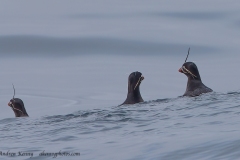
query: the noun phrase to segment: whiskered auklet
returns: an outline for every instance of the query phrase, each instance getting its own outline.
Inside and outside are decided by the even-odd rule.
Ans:
[[[144,78],[142,74],[143,73],[141,73],[137,71],[135,72],[134,72],[129,75],[128,82],[128,92],[127,97],[123,104],[121,105],[126,104],[133,104],[137,103],[142,102],[144,101],[141,96],[140,91],[140,85],[142,81]]]
[[[184,64],[182,66],[179,70],[179,72],[184,73],[188,78],[187,86],[186,91],[183,96],[188,96],[193,97],[198,96],[204,93],[212,92],[213,90],[209,88],[203,84],[197,67],[195,63],[191,62],[186,62],[189,54],[190,48],[189,48],[187,57]]]
[[[24,106],[24,104],[22,100],[18,98],[14,98],[15,94],[15,89],[13,84],[14,93],[13,98],[9,101],[8,106],[11,107],[15,114],[15,117],[28,117],[28,115]]]

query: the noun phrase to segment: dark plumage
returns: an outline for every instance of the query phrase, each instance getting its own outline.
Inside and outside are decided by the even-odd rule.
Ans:
[[[126,104],[133,104],[141,102],[143,102],[143,100],[140,93],[140,88],[139,88],[141,83],[144,78],[142,75],[142,73],[138,72],[134,72],[130,74],[128,80],[128,92],[127,97],[123,104],[121,105]]]
[[[13,98],[13,100],[12,98],[8,104],[9,108],[10,106],[14,112],[16,117],[28,117],[28,115],[24,106],[24,104],[22,100],[18,98]]]
[[[182,66],[179,70],[179,72],[184,73],[188,78],[187,86],[186,91],[183,96],[191,96],[189,97],[199,96],[201,94],[205,93],[212,92],[212,89],[211,89],[207,87],[203,84],[197,67],[195,63],[191,62],[187,62],[182,65]]]

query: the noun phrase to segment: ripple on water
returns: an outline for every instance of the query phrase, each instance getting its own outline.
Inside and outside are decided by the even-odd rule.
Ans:
[[[13,143],[16,144],[15,149],[31,149],[29,146],[33,144],[36,146],[35,150],[46,149],[51,149],[47,146],[62,146],[55,149],[60,149],[69,147],[73,150],[88,150],[90,146],[91,149],[105,151],[100,149],[99,146],[103,145],[107,151],[117,149],[127,152],[126,146],[134,146],[140,150],[151,159],[181,159],[206,158],[216,159],[220,157],[232,158],[233,159],[240,155],[237,151],[239,148],[238,141],[238,136],[235,136],[239,131],[238,127],[240,122],[237,118],[239,114],[238,106],[239,101],[240,103],[239,92],[233,94],[213,93],[191,98],[185,97],[181,97],[170,99],[160,99],[133,105],[127,105],[120,107],[106,107],[102,109],[81,110],[69,114],[61,115],[45,116],[38,118],[28,117],[30,118],[8,118],[0,120],[0,129],[1,133],[0,138],[6,145],[0,149],[11,149]],[[154,144],[160,142],[162,150],[153,147],[151,153],[149,150],[150,144]],[[225,137],[229,137],[220,143],[216,141]],[[137,141],[129,141],[124,139],[137,139]],[[145,137],[149,140],[140,143]],[[86,149],[80,144],[85,144]],[[59,144],[65,143],[64,147]],[[109,147],[114,144],[116,147]],[[149,151],[144,152],[144,148]],[[180,144],[174,147],[176,143]],[[216,138],[215,142],[213,138]]]

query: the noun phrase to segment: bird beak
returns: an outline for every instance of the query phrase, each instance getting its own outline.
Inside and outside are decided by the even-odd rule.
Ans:
[[[183,73],[183,71],[181,67],[178,71],[181,73]]]

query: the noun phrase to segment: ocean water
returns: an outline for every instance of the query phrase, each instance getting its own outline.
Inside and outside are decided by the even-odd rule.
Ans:
[[[186,0],[178,1],[174,0],[162,1],[91,0],[85,1],[70,0],[12,1],[2,0],[0,4],[0,78],[0,104],[1,108],[0,117],[0,160],[17,159],[21,160],[38,159],[90,160],[94,159],[101,160],[190,160],[194,159],[205,160],[240,160],[240,140],[239,136],[240,114],[239,56],[240,47],[239,42],[240,13],[239,2],[234,0],[226,1],[207,0],[195,1]],[[177,72],[184,62],[189,46],[191,49],[188,61],[194,61],[197,65],[204,84],[215,91],[193,98],[185,97],[179,97],[185,92],[187,81],[186,76]],[[117,106],[125,100],[127,93],[127,79],[129,74],[135,71],[141,71],[145,78],[140,87],[142,96],[145,102],[133,105]],[[14,84],[17,98],[21,98],[30,117],[26,118],[15,118],[12,109],[6,105],[13,96],[12,82]],[[64,152],[72,154],[63,156]]]

